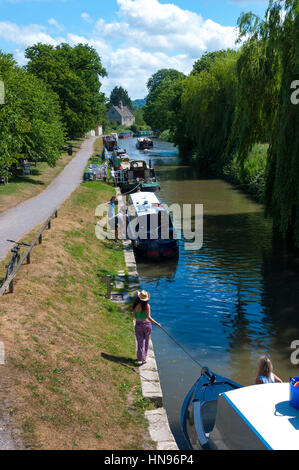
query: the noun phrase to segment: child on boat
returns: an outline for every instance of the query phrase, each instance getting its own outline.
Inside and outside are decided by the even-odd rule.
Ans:
[[[255,382],[257,384],[264,384],[278,382],[276,383],[281,383],[282,381],[280,378],[273,373],[273,366],[271,361],[267,356],[263,356],[259,358],[258,369],[258,373]]]

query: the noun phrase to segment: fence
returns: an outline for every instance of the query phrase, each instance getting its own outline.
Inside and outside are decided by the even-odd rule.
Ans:
[[[40,245],[42,242],[42,234],[46,228],[51,229],[51,221],[53,218],[57,218],[58,214],[58,210],[56,208],[51,215],[43,225],[31,244],[22,256],[20,260],[13,270],[13,271],[6,280],[0,289],[0,297],[5,293],[8,288],[10,293],[13,293],[14,289],[14,279],[18,271],[22,265],[25,259],[27,260],[27,264],[30,264],[30,257],[31,251],[38,241]]]

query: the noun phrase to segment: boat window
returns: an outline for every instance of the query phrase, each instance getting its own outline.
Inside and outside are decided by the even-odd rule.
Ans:
[[[158,211],[160,212],[140,216],[138,217],[135,229],[136,233],[140,239],[163,240],[173,239],[174,237],[173,226],[171,218],[168,213],[163,211]]]

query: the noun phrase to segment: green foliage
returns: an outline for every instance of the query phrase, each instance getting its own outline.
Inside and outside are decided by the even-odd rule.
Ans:
[[[185,80],[182,96],[182,111],[185,118],[185,129],[186,135],[194,144],[194,157],[202,171],[207,172],[215,171],[219,163],[219,159],[225,157],[225,150],[231,131],[235,108],[237,84],[236,63],[237,63],[238,53],[234,51],[228,50],[225,55],[222,54],[214,60],[209,69],[196,74],[192,74]]]
[[[116,86],[112,91],[110,95],[110,106],[114,105],[115,106],[119,106],[120,101],[122,101],[123,105],[123,106],[127,106],[129,109],[133,110],[133,107],[132,102],[128,94],[128,91],[124,89],[124,88],[120,86],[118,87]]]
[[[62,113],[68,136],[76,137],[80,137],[93,128],[101,121],[106,111],[104,104],[104,95],[100,93],[101,84],[99,80],[99,76],[105,76],[106,72],[101,63],[101,59],[95,50],[91,46],[80,44],[73,47],[63,43],[56,47],[49,45],[39,43],[35,45],[27,48],[25,54],[29,61],[25,69],[40,78],[51,87],[53,91],[57,93]]]
[[[54,167],[64,142],[64,129],[62,124],[59,104],[56,94],[39,79],[16,66],[11,56],[0,52],[0,64],[1,78],[5,83],[6,94],[5,99],[6,104],[0,107],[0,134],[1,144],[0,167],[6,166],[10,167],[19,160],[25,158],[32,160],[45,162]]]
[[[223,50],[225,49],[221,50],[207,53],[209,52],[204,53],[202,57],[194,63],[193,68],[191,74],[194,75],[201,73],[203,71],[207,71],[208,73],[210,69],[216,60],[219,59],[226,57],[227,53],[230,50]]]
[[[144,117],[145,122],[153,129],[163,131],[167,129],[172,129],[174,133],[175,131],[178,120],[177,114],[178,110],[178,102],[180,98],[182,90],[182,82],[185,78],[184,75],[179,73],[175,75],[172,70],[172,78],[167,77],[160,81],[158,85],[153,88],[148,97],[147,102],[143,109]]]
[[[260,202],[264,202],[265,183],[268,146],[268,144],[255,144],[249,154],[245,162],[241,162],[236,153],[229,162],[225,164],[222,171],[225,178],[234,184],[241,185],[247,188],[248,192],[250,193]]]
[[[237,148],[240,162],[246,162],[253,144],[258,141],[269,141],[269,147],[266,170],[265,193],[266,213],[273,217],[274,227],[293,244],[299,245],[299,164],[298,160],[299,148],[299,139],[298,135],[299,121],[298,109],[291,101],[291,83],[299,78],[299,56],[298,52],[299,30],[299,5],[297,0],[270,0],[264,21],[252,14],[248,13],[239,18],[240,39],[250,35],[243,48],[238,65],[239,90],[233,136],[238,136]]]
[[[155,73],[151,76],[147,83],[147,87],[149,91],[149,94],[147,98],[147,101],[151,100],[151,94],[155,92],[155,90],[159,87],[162,82],[166,80],[171,81],[176,81],[176,80],[184,78],[185,76],[183,73],[178,71],[174,69],[160,69]]]
[[[291,83],[299,78],[299,55],[298,51],[299,33],[299,5],[297,0],[286,0],[284,7],[284,22],[280,21],[283,5],[279,2],[270,3],[268,14],[269,20],[269,43],[268,48],[278,50],[281,60],[281,84],[276,111],[273,123],[268,157],[266,187],[266,210],[273,218],[275,227],[293,244],[299,246],[299,137],[298,131],[299,127],[299,107],[291,102]]]

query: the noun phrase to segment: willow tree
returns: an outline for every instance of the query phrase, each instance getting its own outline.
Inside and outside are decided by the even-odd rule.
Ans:
[[[184,87],[182,97],[182,107],[185,118],[185,126],[188,138],[194,142],[194,159],[199,163],[200,169],[209,172],[214,172],[221,167],[228,141],[231,134],[231,130],[234,116],[237,84],[236,64],[238,56],[238,52],[228,50],[226,54],[216,58],[208,70],[204,70],[197,74],[191,74],[184,82]]]
[[[270,144],[268,162],[266,188],[266,201],[268,213],[273,216],[275,225],[282,233],[299,247],[299,105],[292,102],[291,97],[291,86],[294,81],[299,79],[299,54],[298,50],[299,36],[299,3],[295,0],[286,2],[285,18],[282,24],[273,6],[273,22],[271,30],[271,47],[277,47],[281,55],[282,71],[281,86],[277,111],[273,127],[273,132]]]
[[[239,140],[239,152],[241,159],[245,159],[252,144],[263,138],[269,139],[269,146],[266,173],[266,187],[265,191],[266,213],[273,217],[274,226],[283,236],[299,247],[299,137],[298,133],[299,125],[299,107],[291,101],[292,90],[291,86],[299,77],[299,59],[298,54],[299,32],[299,5],[298,0],[270,1],[264,20],[259,19],[251,14],[243,15],[239,22],[241,37],[249,33],[250,37],[243,49],[243,65],[240,61],[240,76],[244,75],[243,84],[239,98],[238,118]]]

